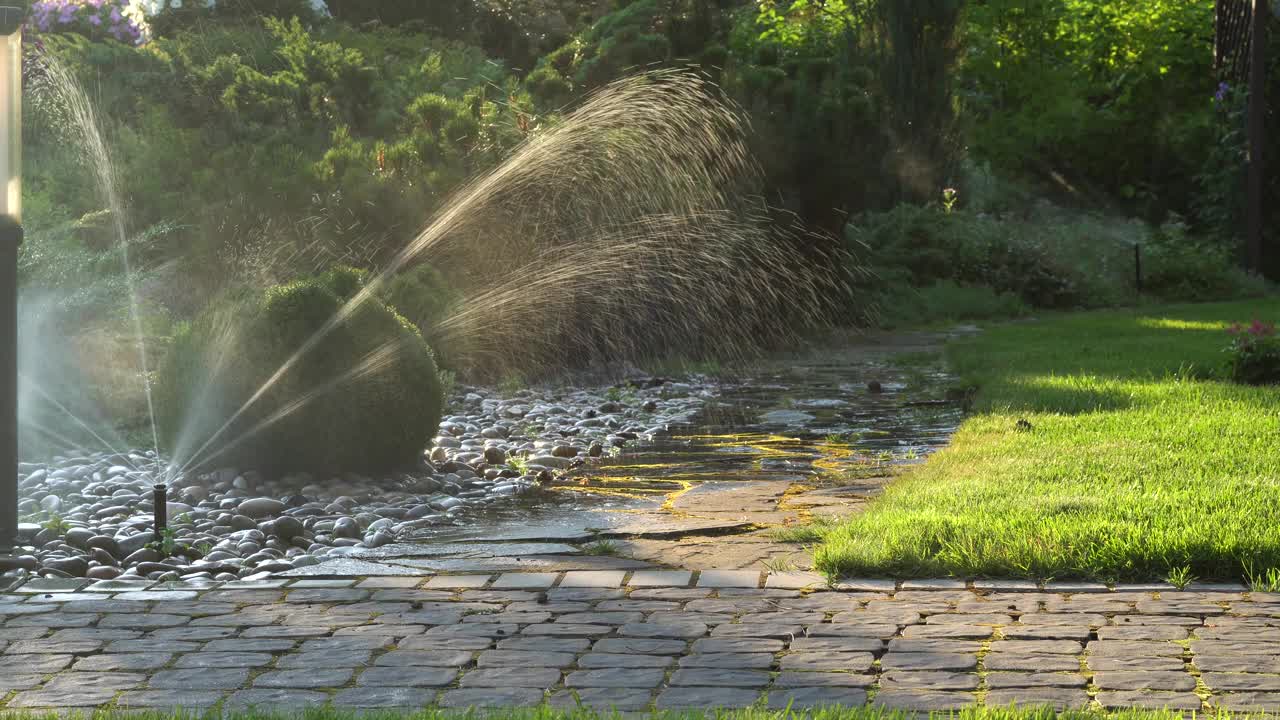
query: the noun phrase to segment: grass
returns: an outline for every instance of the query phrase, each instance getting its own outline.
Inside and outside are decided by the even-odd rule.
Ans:
[[[948,360],[965,381],[977,387],[972,416],[961,425],[950,446],[902,476],[862,514],[825,533],[814,560],[820,570],[838,576],[981,576],[1122,581],[1246,580],[1257,585],[1276,578],[1280,562],[1280,396],[1276,389],[1238,386],[1214,378],[1228,340],[1224,328],[1235,320],[1280,318],[1280,299],[1074,314],[998,327],[947,347]]]
[[[349,712],[322,707],[301,708],[295,713],[244,711],[227,711],[205,715],[195,712],[142,712],[135,710],[113,710],[84,713],[82,717],[97,720],[193,720],[204,717],[218,717],[222,720],[352,720],[368,718],[387,720],[617,720],[624,718],[649,718],[665,720],[916,720],[927,717],[946,718],[953,720],[1096,720],[1106,717],[1116,720],[1184,720],[1184,714],[1174,711],[1124,710],[1107,713],[1092,711],[1072,711],[1057,713],[1047,708],[971,708],[955,712],[923,714],[868,706],[852,708],[835,707],[810,710],[766,710],[754,708],[735,710],[698,710],[624,714],[615,712],[556,708],[443,710],[434,708],[415,712],[378,711]],[[78,716],[73,708],[56,713],[26,712],[0,713],[0,717],[58,720]],[[1228,720],[1233,716],[1224,711],[1202,715]],[[1235,718],[1249,717],[1239,712]]]

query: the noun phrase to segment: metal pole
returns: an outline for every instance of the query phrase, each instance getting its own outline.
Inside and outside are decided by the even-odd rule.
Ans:
[[[1264,162],[1262,150],[1264,141],[1266,46],[1266,19],[1269,11],[1266,0],[1253,0],[1251,20],[1249,69],[1249,99],[1247,125],[1248,143],[1247,205],[1246,216],[1246,239],[1249,268],[1261,274],[1264,270],[1262,199],[1264,179]]]
[[[23,237],[21,222],[21,150],[22,48],[21,25],[26,15],[25,1],[10,0],[0,7],[0,553],[11,553],[16,545],[18,525],[17,437],[18,433],[17,358],[17,267],[18,249]]]
[[[11,552],[16,544],[18,519],[17,428],[17,255],[22,236],[22,227],[9,217],[0,217],[0,414],[0,485],[0,554]]]

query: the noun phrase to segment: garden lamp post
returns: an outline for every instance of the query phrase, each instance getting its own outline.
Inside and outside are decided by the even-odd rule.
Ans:
[[[10,0],[0,6],[0,184],[0,324],[0,553],[12,552],[18,532],[17,429],[17,265],[18,249],[23,237],[21,222],[21,142],[22,46],[21,27],[26,13],[21,0]]]

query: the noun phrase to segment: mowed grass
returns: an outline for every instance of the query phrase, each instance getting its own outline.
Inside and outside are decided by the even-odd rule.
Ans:
[[[999,326],[947,348],[948,360],[961,377],[977,385],[973,414],[961,425],[951,445],[896,481],[865,511],[825,533],[815,558],[818,569],[836,576],[946,576],[1154,581],[1167,579],[1248,580],[1280,566],[1280,388],[1241,387],[1219,379],[1230,322],[1252,319],[1280,320],[1280,299],[1077,314]]]

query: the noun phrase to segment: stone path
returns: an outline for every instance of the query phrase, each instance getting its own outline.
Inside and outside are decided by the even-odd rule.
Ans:
[[[40,708],[297,708],[325,703],[354,709],[577,704],[622,710],[763,706],[877,705],[916,710],[948,710],[970,705],[1047,704],[1059,708],[1169,707],[1184,710],[1280,710],[1280,594],[1251,592],[1237,586],[1207,586],[1182,591],[1163,585],[1110,588],[1101,585],[939,581],[851,581],[832,588],[807,573],[639,570],[485,574],[211,583],[33,580],[0,594],[0,709],[22,711]]]

